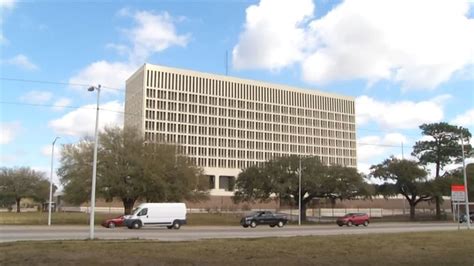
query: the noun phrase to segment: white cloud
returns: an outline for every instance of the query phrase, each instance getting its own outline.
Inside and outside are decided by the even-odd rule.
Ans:
[[[181,46],[186,46],[190,38],[190,34],[181,35],[177,34],[174,24],[176,20],[167,13],[156,14],[146,11],[138,11],[133,13],[126,9],[121,9],[120,15],[134,18],[136,26],[130,29],[124,29],[123,32],[130,43],[129,46],[121,44],[108,43],[106,47],[117,50],[119,54],[129,54],[128,60],[123,62],[110,62],[103,60],[94,62],[81,70],[69,80],[70,83],[95,85],[99,84],[110,87],[117,88],[124,88],[126,79],[131,76],[138,67],[143,64],[150,55],[154,53],[160,52],[174,45]],[[114,91],[112,90],[103,90],[104,93]]]
[[[0,136],[0,144],[8,144],[13,141],[16,136],[19,132],[21,128],[19,122],[13,122],[9,123],[1,123]]]
[[[96,85],[100,84],[104,86],[115,88],[123,88],[125,84],[125,81],[139,66],[128,63],[117,62],[97,61],[86,67],[77,73],[74,77],[70,78],[69,82],[73,84],[85,84]],[[113,90],[101,90],[105,93],[113,92]],[[84,89],[82,86],[80,89]]]
[[[0,3],[0,8],[3,9],[13,9],[14,5],[15,7],[16,1],[17,0],[1,0]]]
[[[59,111],[63,110],[66,106],[70,105],[71,101],[70,99],[66,98],[59,98],[54,104],[53,110],[58,111]]]
[[[95,104],[83,106],[79,109],[70,112],[58,119],[50,121],[49,125],[58,135],[81,136],[93,136],[95,128],[96,106]],[[112,101],[100,105],[99,124],[99,128],[100,130],[107,126],[123,126],[123,114],[124,108],[123,103],[119,103],[118,101]]]
[[[5,18],[7,11],[12,10],[14,7],[16,3],[16,0],[1,0],[0,3],[0,45],[6,45],[9,43],[8,39],[4,36],[3,31],[3,22]]]
[[[247,18],[243,33],[234,49],[234,64],[239,68],[255,68],[270,69],[281,68],[297,62],[301,63],[303,78],[307,81],[321,84],[335,80],[365,79],[371,84],[380,80],[388,80],[400,83],[404,89],[432,89],[451,78],[454,73],[474,64],[474,19],[467,17],[470,6],[467,1],[431,1],[427,0],[413,1],[396,1],[346,0],[320,18],[306,24],[304,19],[313,16],[313,8],[300,9],[300,1],[293,10],[291,2],[286,9],[290,14],[276,12],[274,17],[268,11],[283,6],[280,1],[261,0],[260,5],[248,7]],[[256,14],[252,17],[249,10]],[[258,12],[265,12],[264,16]],[[281,56],[273,52],[280,52]]]
[[[30,91],[24,95],[20,97],[20,99],[21,101],[33,104],[44,104],[48,102],[52,99],[53,95],[51,92],[47,91],[38,91],[32,90],[34,91]]]
[[[9,59],[2,61],[6,64],[15,66],[25,70],[37,70],[38,68],[38,66],[31,62],[29,58],[26,56],[22,54],[19,54]],[[3,35],[2,38],[4,39]]]
[[[474,126],[474,109],[469,109],[471,110],[468,110],[464,113],[456,116],[452,122],[451,123],[455,125],[466,127]]]
[[[9,43],[8,39],[4,36],[2,30],[0,30],[0,45],[5,45]]]
[[[244,26],[244,30],[240,35],[238,44],[233,49],[233,65],[238,69],[243,69],[262,68],[276,70],[294,63],[303,59],[303,52],[305,41],[304,23],[313,16],[314,6],[312,0],[285,1],[265,0],[261,0],[259,4],[248,7],[246,11],[246,21]]]
[[[160,52],[174,45],[185,47],[189,41],[191,34],[179,35],[176,31],[174,23],[176,20],[166,12],[160,14],[156,14],[146,11],[138,11],[130,15],[135,21],[136,27],[124,30],[132,45],[130,57],[130,61],[133,62],[143,63],[144,60],[154,53]]]
[[[371,121],[373,121],[383,128],[394,129],[404,129],[415,128],[424,123],[428,123],[439,122],[444,118],[443,105],[452,96],[446,95],[442,95],[425,101],[415,102],[411,101],[387,102],[378,101],[368,96],[364,96],[356,97],[356,108],[357,122],[359,125],[363,125]]]
[[[41,154],[48,157],[51,157],[51,143],[50,145],[44,146],[43,147],[42,149],[41,147]]]

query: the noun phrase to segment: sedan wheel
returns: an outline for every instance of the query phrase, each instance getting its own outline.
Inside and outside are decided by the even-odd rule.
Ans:
[[[367,221],[364,221],[363,225],[367,227],[369,223],[369,221],[365,220]]]
[[[108,225],[108,228],[112,229],[116,227],[115,223],[114,222],[110,222]]]
[[[277,224],[277,226],[281,228],[281,227],[285,226],[284,225],[283,221],[279,221]]]
[[[255,228],[257,225],[258,224],[254,221],[252,221],[250,225],[250,227]]]
[[[348,221],[347,224],[347,226],[351,227],[353,224],[353,222],[352,221]]]

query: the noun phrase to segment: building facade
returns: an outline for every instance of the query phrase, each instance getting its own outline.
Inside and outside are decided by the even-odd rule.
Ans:
[[[281,85],[148,64],[145,64],[126,81],[125,127],[141,128],[146,140],[178,144],[179,153],[187,155],[194,164],[202,168],[208,177],[212,195],[232,195],[233,184],[241,169],[257,164],[262,164],[272,158],[291,155],[308,156],[319,156],[324,163],[356,167],[355,98],[312,90],[307,90]]]

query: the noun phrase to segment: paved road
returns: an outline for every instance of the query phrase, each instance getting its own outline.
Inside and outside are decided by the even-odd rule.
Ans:
[[[127,228],[121,228],[109,229],[101,227],[95,227],[95,237],[99,239],[148,239],[164,241],[185,241],[205,239],[230,238],[249,238],[272,237],[307,236],[330,235],[355,234],[392,233],[432,231],[438,231],[457,230],[459,225],[451,223],[376,223],[365,227],[361,226],[357,227],[339,227],[335,225],[287,226],[280,228],[271,228],[267,226],[259,226],[256,228],[244,228],[237,226],[184,226],[179,230],[171,230],[164,228],[144,228],[137,230],[131,230]],[[54,225],[50,227],[46,226],[0,226],[0,242],[6,242],[26,240],[60,240],[87,239],[89,236],[89,226],[68,226]]]

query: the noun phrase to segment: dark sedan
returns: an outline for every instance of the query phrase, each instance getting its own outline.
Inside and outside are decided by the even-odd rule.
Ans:
[[[287,218],[284,216],[279,214],[275,214],[269,211],[257,211],[257,212],[250,213],[252,214],[246,216],[241,219],[240,224],[245,228],[249,227],[254,228],[258,225],[263,224],[269,225],[271,227],[276,227],[274,226],[282,227],[288,222]]]
[[[120,215],[120,216],[114,218],[108,219],[102,222],[101,225],[107,228],[114,228],[119,226],[123,226],[124,224],[124,215]]]

